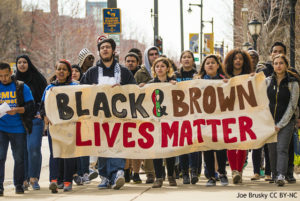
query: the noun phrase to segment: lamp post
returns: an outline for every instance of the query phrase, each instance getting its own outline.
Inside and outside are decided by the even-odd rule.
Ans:
[[[202,44],[203,27],[203,19],[202,21],[203,17],[203,0],[201,0],[201,3],[199,4],[193,4],[189,3],[189,7],[188,11],[189,13],[192,12],[191,6],[196,6],[200,8],[200,40],[199,38],[200,42],[200,53],[199,58],[200,56],[199,60],[200,58],[200,66],[202,62],[203,51]]]
[[[245,42],[242,47],[243,50],[248,51],[251,46],[252,48],[252,44],[248,42]]]
[[[298,0],[292,0],[288,1],[290,2],[290,65],[291,67],[295,67],[295,8],[297,1]]]
[[[252,37],[254,45],[253,44],[254,50],[257,50],[257,40],[260,34],[262,27],[262,23],[258,21],[256,19],[252,20],[252,21],[248,23],[248,27],[250,34]]]

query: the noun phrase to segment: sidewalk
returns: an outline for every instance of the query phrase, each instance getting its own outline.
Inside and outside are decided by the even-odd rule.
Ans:
[[[64,193],[61,189],[57,194],[52,194],[48,189],[49,184],[48,180],[49,174],[48,168],[49,153],[47,137],[44,137],[42,147],[43,157],[42,172],[40,182],[41,190],[37,191],[33,191],[31,188],[22,195],[16,195],[12,184],[13,166],[13,161],[11,152],[9,150],[7,157],[4,189],[5,187],[4,197],[0,197],[0,200],[31,200],[36,201],[40,200],[47,201],[71,201],[80,200],[97,201],[101,200],[110,201],[164,201],[168,200],[173,201],[197,201],[201,200],[205,201],[214,200],[228,201],[241,200],[280,200],[284,201],[291,200],[295,201],[300,200],[300,175],[295,175],[297,182],[296,184],[287,184],[283,187],[278,187],[274,184],[270,184],[262,180],[253,182],[250,179],[253,174],[252,162],[251,157],[251,152],[248,156],[248,166],[244,169],[243,184],[239,185],[233,185],[232,183],[230,167],[226,167],[228,174],[229,182],[229,186],[224,187],[218,182],[216,187],[206,187],[205,185],[207,181],[203,175],[203,169],[199,182],[195,185],[182,185],[182,179],[177,180],[178,187],[168,187],[168,181],[165,181],[163,187],[160,189],[152,189],[151,185],[145,184],[145,175],[142,175],[143,184],[126,184],[122,189],[118,190],[106,189],[108,190],[98,190],[96,186],[100,183],[100,178],[95,179],[89,185],[79,186],[73,185],[73,192]]]

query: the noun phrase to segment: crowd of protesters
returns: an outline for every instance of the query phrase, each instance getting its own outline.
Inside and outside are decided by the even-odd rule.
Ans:
[[[78,185],[86,185],[99,176],[102,180],[97,189],[119,189],[126,183],[132,181],[138,184],[143,182],[140,176],[140,169],[143,168],[147,178],[145,182],[155,188],[161,188],[166,178],[171,186],[176,186],[181,175],[183,184],[194,184],[198,182],[202,167],[202,154],[204,158],[204,174],[207,179],[206,187],[216,186],[218,180],[223,187],[229,184],[226,168],[226,164],[229,164],[232,174],[232,182],[237,185],[243,182],[243,170],[247,163],[249,151],[252,151],[253,169],[252,181],[264,178],[266,182],[275,183],[279,186],[283,186],[286,182],[295,184],[296,180],[293,175],[293,163],[294,159],[293,134],[297,129],[300,78],[296,70],[290,68],[286,53],[286,46],[280,42],[274,43],[270,50],[270,61],[263,64],[259,62],[259,54],[254,50],[245,51],[240,49],[232,49],[226,56],[223,62],[219,55],[209,55],[205,57],[197,72],[194,55],[190,50],[183,51],[179,59],[180,67],[177,69],[173,61],[166,57],[161,55],[157,47],[153,46],[146,49],[143,56],[141,51],[136,48],[132,48],[125,57],[125,66],[121,65],[115,58],[116,44],[113,39],[108,38],[96,41],[100,59],[94,65],[95,57],[86,47],[79,52],[78,61],[73,65],[66,59],[58,60],[55,66],[55,75],[47,82],[45,78],[33,64],[27,55],[21,55],[16,58],[17,72],[13,73],[8,63],[0,62],[0,82],[1,104],[7,103],[11,108],[5,115],[0,118],[0,196],[4,195],[4,180],[5,164],[8,147],[10,142],[14,160],[14,174],[13,178],[16,194],[22,194],[30,188],[34,190],[40,190],[39,181],[42,161],[41,146],[42,138],[45,128],[47,132],[50,152],[49,171],[49,188],[52,193],[57,193],[59,188],[66,192],[71,191],[74,183]],[[261,71],[265,74],[270,111],[274,119],[275,129],[278,133],[276,143],[267,144],[259,149],[251,150],[211,150],[186,154],[177,157],[150,159],[134,159],[93,157],[89,156],[65,159],[53,157],[53,152],[51,134],[47,128],[50,123],[44,105],[46,92],[53,87],[78,85],[83,84],[109,84],[115,87],[120,85],[137,84],[142,87],[146,84],[165,82],[175,83],[196,79],[211,79],[227,81],[233,77],[248,74],[252,75]]]

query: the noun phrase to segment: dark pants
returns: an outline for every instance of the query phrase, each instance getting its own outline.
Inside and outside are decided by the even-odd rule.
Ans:
[[[289,154],[288,166],[287,175],[285,176],[289,177],[293,177],[294,167],[294,134],[291,139],[291,141],[289,147],[289,151],[288,155]],[[297,132],[298,132],[298,130],[294,131]]]
[[[51,180],[56,180],[58,179],[59,169],[58,171],[59,159],[57,158],[53,158],[53,153],[52,142],[52,138],[51,138],[49,130],[47,130],[48,140],[50,152],[49,165],[49,179],[51,183]]]
[[[164,178],[162,177],[163,173],[163,159],[153,159],[153,161],[155,172],[156,178]],[[170,157],[172,158],[166,158],[167,171],[168,176],[173,176],[175,164],[175,157]]]
[[[261,161],[262,157],[262,149],[264,149],[265,157],[265,175],[271,175],[271,171],[270,164],[269,153],[268,146],[267,144],[262,147],[263,148],[255,149],[252,152],[252,157],[254,172],[254,174],[260,174]]]
[[[73,176],[76,164],[76,159],[78,158],[71,158],[65,159],[59,158],[58,161],[58,170],[59,168],[58,177],[58,183],[63,182],[72,182],[73,178]]]
[[[188,172],[190,166],[191,169],[197,169],[199,164],[199,154],[201,154],[201,152],[195,152],[187,154],[186,154],[179,156],[180,167],[182,172]]]
[[[215,177],[215,165],[214,152],[216,152],[216,154],[218,165],[218,170],[219,174],[223,174],[226,175],[226,169],[225,171],[226,163],[226,158],[227,153],[226,150],[219,150],[213,151],[215,150],[211,150],[209,151],[205,151],[204,154],[204,159],[205,163],[208,173],[209,178],[214,177]]]
[[[9,143],[10,143],[13,156],[14,160],[14,173],[13,177],[14,183],[15,186],[19,185],[23,185],[24,177],[24,155],[25,143],[26,135],[23,133],[8,133],[1,131],[0,132],[0,186],[3,185],[5,173],[5,165]]]
[[[77,160],[77,171],[78,175],[82,176],[87,173],[88,175],[89,171],[90,158],[89,156],[85,156],[83,157],[79,157]]]

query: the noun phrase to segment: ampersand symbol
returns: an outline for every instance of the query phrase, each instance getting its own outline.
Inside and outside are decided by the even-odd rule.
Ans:
[[[159,90],[160,89],[155,89],[152,94],[152,101],[154,105],[153,109],[153,113],[156,117],[160,117],[164,115],[169,115],[166,112],[166,106],[161,106],[162,103],[164,99],[164,95],[163,91]]]

